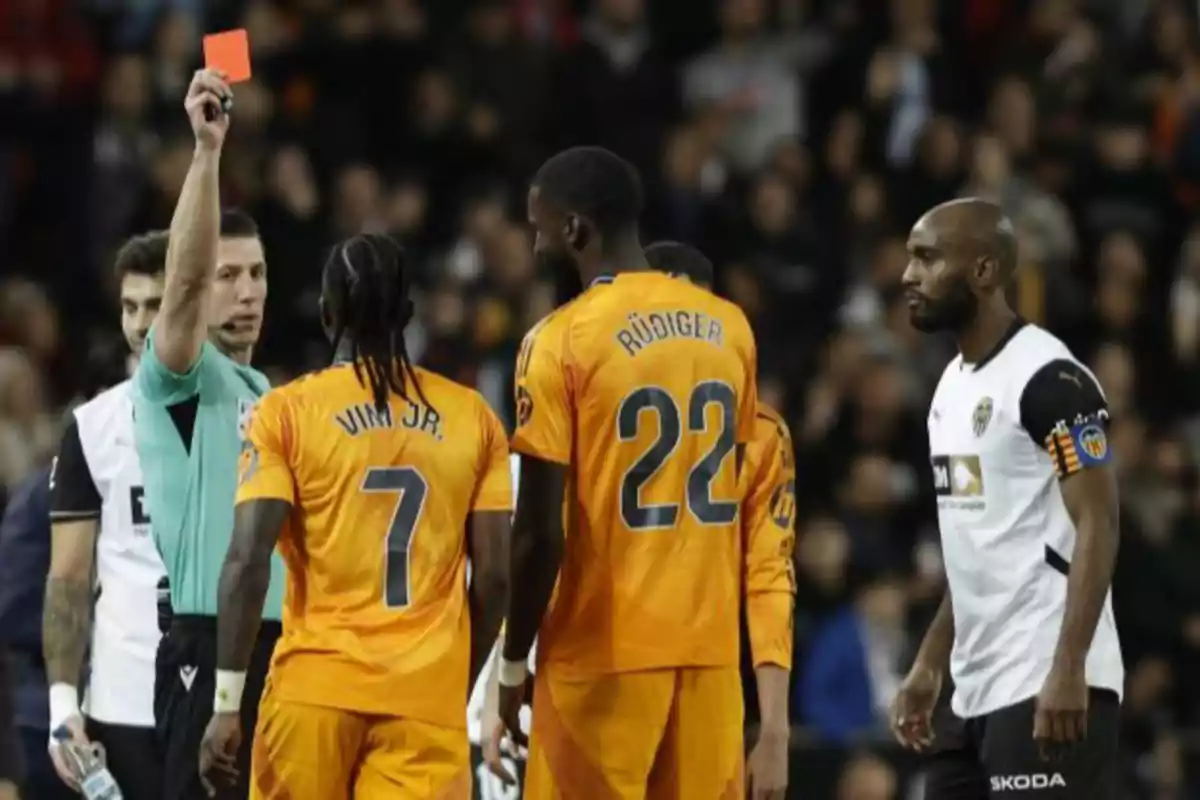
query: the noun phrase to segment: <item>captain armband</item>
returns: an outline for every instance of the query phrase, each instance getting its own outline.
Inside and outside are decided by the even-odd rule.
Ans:
[[[1058,477],[1063,478],[1085,469],[1103,465],[1111,462],[1112,454],[1105,428],[1107,412],[1077,418],[1069,425],[1064,421],[1060,421],[1046,438],[1045,444]]]

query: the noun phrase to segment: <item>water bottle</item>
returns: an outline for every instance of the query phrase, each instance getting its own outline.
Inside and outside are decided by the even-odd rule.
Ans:
[[[123,796],[111,773],[106,766],[103,748],[97,743],[82,745],[72,740],[70,731],[64,726],[60,726],[53,734],[80,786],[80,792],[86,800],[123,800]]]

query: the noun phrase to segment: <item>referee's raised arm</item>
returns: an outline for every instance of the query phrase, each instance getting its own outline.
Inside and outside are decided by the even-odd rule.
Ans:
[[[173,373],[186,373],[197,360],[208,334],[205,301],[214,279],[220,231],[219,169],[221,151],[230,119],[223,108],[231,93],[221,73],[201,69],[195,73],[184,104],[196,139],[193,158],[171,222],[166,262],[166,279],[161,309],[153,330],[153,348],[158,361]]]

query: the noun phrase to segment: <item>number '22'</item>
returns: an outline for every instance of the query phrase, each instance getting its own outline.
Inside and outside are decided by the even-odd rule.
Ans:
[[[643,505],[640,498],[641,489],[664,465],[677,448],[683,433],[682,413],[673,397],[663,387],[647,386],[638,388],[625,397],[618,410],[618,437],[622,442],[637,438],[642,411],[651,411],[658,416],[659,434],[656,440],[628,470],[621,483],[620,505],[622,518],[628,528],[637,531],[673,527],[678,519],[679,503]],[[711,485],[724,460],[735,447],[736,394],[731,386],[719,381],[707,381],[697,385],[690,395],[687,413],[687,430],[695,434],[708,430],[707,406],[715,404],[721,411],[717,437],[713,446],[689,471],[686,486],[686,500],[689,511],[700,523],[707,525],[731,524],[737,517],[738,505],[737,501],[717,501],[712,498]]]

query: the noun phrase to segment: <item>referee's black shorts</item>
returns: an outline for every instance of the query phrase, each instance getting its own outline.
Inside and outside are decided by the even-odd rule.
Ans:
[[[925,800],[1088,800],[1117,800],[1119,794],[1118,749],[1120,702],[1115,692],[1092,688],[1089,698],[1088,729],[1085,741],[1077,743],[1052,760],[1042,760],[1033,736],[1035,698],[977,718],[958,720],[941,708],[935,723],[936,740],[926,775]]]
[[[163,759],[163,797],[175,800],[209,800],[199,781],[198,762],[200,742],[213,713],[216,655],[216,618],[207,616],[175,615],[160,643],[157,654],[154,704],[157,736]],[[250,782],[250,758],[259,705],[272,654],[281,631],[280,623],[264,621],[250,662],[241,709],[243,738],[238,760],[239,777],[236,786],[218,789],[218,800],[245,800]]]

